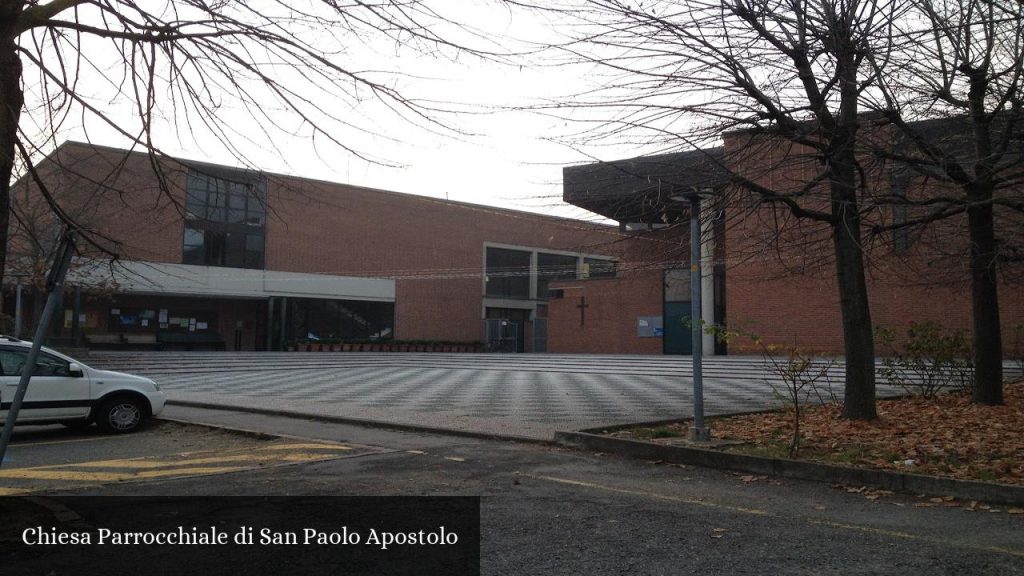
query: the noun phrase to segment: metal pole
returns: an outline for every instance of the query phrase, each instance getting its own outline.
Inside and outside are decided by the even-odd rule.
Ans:
[[[16,292],[15,315],[15,325],[14,336],[17,340],[21,338],[22,326],[22,293],[23,289],[21,276],[18,276],[16,280]]]
[[[80,339],[80,335],[81,327],[80,323],[81,307],[81,286],[76,284],[74,292],[72,327],[72,337],[74,340],[74,345],[79,347]]]
[[[691,275],[690,281],[691,293],[691,324],[694,419],[693,426],[690,430],[689,436],[692,441],[705,441],[710,440],[710,431],[705,427],[703,401],[702,363],[703,341],[702,335],[703,327],[701,320],[701,240],[700,217],[700,197],[695,194],[690,197]]]
[[[267,318],[266,341],[266,350],[271,351],[275,349],[273,345],[274,310],[274,297],[268,297],[267,306]]]
[[[62,294],[63,284],[70,262],[75,250],[74,233],[65,231],[61,246],[47,282],[48,297],[37,327],[35,336],[23,367],[18,387],[9,409],[0,439],[0,467],[2,467],[5,455],[17,416],[22,404],[43,343],[46,337],[52,315],[57,306]]]
[[[287,297],[282,297],[280,303],[280,315],[281,319],[280,332],[280,336],[278,342],[278,349],[283,350],[285,349],[285,342],[288,334],[287,325],[288,320],[287,315],[288,301]]]

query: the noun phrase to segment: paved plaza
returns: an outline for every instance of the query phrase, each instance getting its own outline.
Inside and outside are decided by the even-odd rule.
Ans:
[[[691,358],[674,356],[643,356],[357,353],[245,353],[159,352],[115,353],[92,352],[89,362],[96,367],[126,371],[151,377],[161,385],[170,400],[283,411],[518,438],[550,440],[554,432],[692,416]],[[773,386],[782,390],[760,357],[705,357],[704,366],[705,411],[710,415],[762,409],[778,404]],[[842,398],[842,365],[835,365],[830,372],[831,393]],[[881,395],[897,392],[889,386],[879,386]]]

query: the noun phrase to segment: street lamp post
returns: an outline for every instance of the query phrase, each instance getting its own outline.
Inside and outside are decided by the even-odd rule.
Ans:
[[[690,243],[691,265],[690,269],[691,309],[692,367],[693,379],[693,408],[694,416],[693,425],[688,432],[691,441],[709,441],[711,436],[710,429],[705,426],[704,418],[702,367],[703,345],[701,314],[702,310],[701,275],[701,237],[700,214],[700,194],[695,192],[688,196],[690,204]]]
[[[21,338],[22,328],[22,295],[23,287],[22,282],[23,274],[15,274],[16,282],[15,314],[14,338],[19,339]]]

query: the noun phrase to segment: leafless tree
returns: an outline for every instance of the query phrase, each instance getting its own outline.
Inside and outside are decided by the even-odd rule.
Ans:
[[[1024,15],[1024,3],[1006,0],[912,0],[907,15],[895,23],[894,34],[900,46],[884,59],[871,60],[879,81],[868,105],[880,111],[897,130],[897,146],[881,148],[882,154],[932,189],[927,193],[899,190],[900,195],[877,200],[906,208],[903,217],[878,228],[890,230],[911,229],[944,225],[949,232],[962,230],[950,222],[966,222],[967,246],[949,234],[943,238],[969,253],[975,368],[974,401],[983,404],[1002,404],[1002,346],[998,291],[1000,268],[1020,264],[1024,251],[1020,241],[1024,226]]]
[[[603,86],[557,108],[571,107],[575,118],[590,123],[577,137],[591,141],[605,139],[661,146],[665,149],[708,148],[718,145],[725,134],[742,140],[720,162],[732,184],[730,203],[747,203],[745,216],[796,221],[777,234],[796,234],[802,242],[827,247],[838,278],[846,361],[845,418],[875,418],[874,346],[865,275],[863,199],[869,189],[867,159],[860,154],[858,140],[863,120],[860,106],[864,92],[874,84],[874,71],[867,64],[869,55],[881,60],[891,48],[890,28],[903,9],[901,3],[860,0],[704,0],[633,2],[614,0],[581,0],[560,5],[562,16],[576,19],[575,38],[557,47],[577,62],[588,62],[608,72]],[[776,177],[785,166],[785,181]]]
[[[179,136],[214,139],[244,162],[245,149],[255,143],[271,150],[278,135],[300,135],[328,145],[324,155],[346,153],[378,163],[387,159],[352,145],[349,136],[368,133],[386,140],[376,114],[387,114],[424,129],[444,132],[450,129],[439,117],[446,105],[407,97],[399,87],[401,77],[383,70],[363,69],[354,53],[373,42],[390,42],[396,55],[407,50],[453,58],[469,53],[479,57],[495,57],[490,39],[438,11],[430,0],[372,0],[348,3],[329,0],[269,1],[256,4],[215,0],[5,0],[0,7],[0,245],[8,246],[11,175],[20,174],[36,183],[51,208],[68,227],[77,228],[75,215],[63,210],[35,171],[34,161],[57,146],[65,129],[73,125],[98,128],[130,141],[149,153],[154,170],[159,174],[163,152],[156,133],[160,123],[176,125]],[[0,250],[0,276],[5,268],[6,254]],[[374,106],[373,114],[363,111],[367,104]],[[116,111],[123,107],[131,108],[128,115]]]

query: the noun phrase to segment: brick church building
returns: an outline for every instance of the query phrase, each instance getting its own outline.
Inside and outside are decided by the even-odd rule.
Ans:
[[[297,341],[434,341],[477,343],[493,351],[622,354],[689,354],[690,270],[687,196],[697,191],[715,198],[729,193],[730,148],[744,145],[737,137],[726,135],[722,148],[565,168],[563,200],[615,222],[616,226],[182,160],[149,158],[146,154],[73,142],[63,144],[36,168],[49,191],[89,238],[72,272],[54,337],[96,347],[203,348],[234,350],[280,350]],[[740,325],[773,341],[838,352],[842,344],[835,276],[815,230],[795,227],[803,241],[765,249],[765,220],[709,200],[702,230],[704,321]],[[963,272],[936,265],[924,242],[892,234],[872,248],[869,267],[873,322],[896,327],[913,320],[937,320],[952,328],[970,329],[969,292]],[[33,182],[23,178],[13,189],[14,226],[5,290],[10,295],[15,274],[28,286],[52,248],[56,226]],[[1024,297],[1009,283],[1000,292],[1004,327],[1024,323]],[[759,177],[799,176],[799,163],[771,164]],[[706,338],[705,352],[745,352],[742,342],[725,346]],[[41,302],[29,289],[22,312],[28,318]],[[14,298],[4,298],[5,313],[13,315]]]

